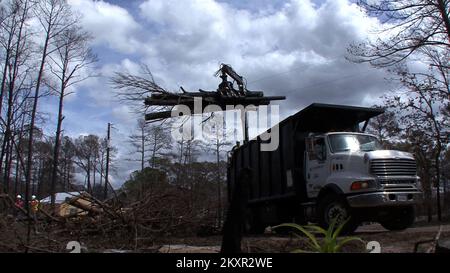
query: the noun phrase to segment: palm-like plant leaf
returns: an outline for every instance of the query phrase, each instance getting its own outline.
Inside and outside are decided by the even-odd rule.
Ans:
[[[365,242],[357,237],[346,237],[340,240],[339,241],[338,237],[349,220],[348,219],[341,223],[336,227],[337,219],[333,219],[330,224],[329,228],[326,230],[321,227],[314,225],[301,226],[297,224],[293,223],[286,223],[278,225],[272,228],[276,229],[283,227],[293,228],[295,230],[299,231],[306,236],[309,240],[306,242],[308,246],[312,251],[326,253],[334,253],[339,252],[344,245],[352,241],[359,241],[363,243]],[[324,236],[322,243],[320,244],[318,239],[316,237],[317,234],[320,234]],[[301,249],[293,250],[293,253],[301,253],[310,252]],[[298,238],[303,238],[298,234],[294,232],[292,233]]]
[[[317,245],[314,244],[312,240],[308,240],[310,241],[306,241],[306,243],[309,248],[309,249],[313,250],[317,252],[318,251],[320,251],[320,247],[317,243]],[[303,240],[303,238],[305,237],[301,236],[295,232],[291,232],[291,234],[292,234],[297,238],[301,240]],[[299,249],[301,252],[309,252],[307,251],[301,250]]]
[[[351,218],[348,218],[348,219],[344,221],[338,226],[334,232],[333,237],[333,239],[337,239],[337,238],[340,234],[343,229],[349,220]]]
[[[287,223],[283,224],[273,227],[274,229],[282,227],[290,227],[298,230],[304,234],[309,238],[315,249],[320,249],[320,246],[317,240],[313,234],[308,231],[303,227],[297,224],[293,223]]]
[[[311,225],[307,225],[309,226],[304,226],[305,229],[310,229],[310,230],[323,235],[326,236],[327,231],[321,227],[319,226]]]

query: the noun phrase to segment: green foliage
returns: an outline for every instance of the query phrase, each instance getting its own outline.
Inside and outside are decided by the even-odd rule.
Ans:
[[[357,237],[345,237],[340,239],[338,238],[343,228],[348,221],[349,220],[345,221],[335,228],[336,224],[336,219],[334,219],[328,229],[328,231],[316,225],[301,226],[297,224],[293,223],[286,223],[279,225],[273,227],[273,229],[282,228],[291,228],[305,235],[308,239],[307,243],[310,250],[305,250],[299,249],[292,251],[295,253],[311,252],[326,253],[338,253],[344,245],[352,241],[358,241],[364,244],[364,241]],[[303,238],[297,232],[293,232],[294,235],[299,238]],[[319,234],[324,236],[322,240],[317,239]]]
[[[122,188],[126,193],[130,201],[136,201],[145,196],[147,192],[152,191],[159,191],[163,190],[169,185],[166,173],[160,170],[148,167],[141,171],[136,171],[131,174],[129,179],[123,184]]]

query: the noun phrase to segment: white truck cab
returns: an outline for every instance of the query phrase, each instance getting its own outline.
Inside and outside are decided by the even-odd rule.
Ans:
[[[384,150],[376,136],[367,133],[345,132],[331,132],[326,134],[311,135],[305,139],[305,178],[307,186],[307,194],[309,198],[318,199],[318,207],[319,219],[328,224],[331,219],[337,217],[347,218],[351,216],[360,218],[365,216],[372,217],[370,208],[378,208],[377,212],[386,214],[380,222],[384,227],[392,230],[405,228],[411,224],[414,219],[414,210],[412,206],[420,200],[422,196],[420,189],[420,179],[417,175],[415,159],[411,153],[393,150]],[[327,188],[340,193],[339,197],[334,200],[330,198],[321,198]],[[390,213],[381,209],[382,207],[391,208]],[[367,215],[356,215],[358,211]]]

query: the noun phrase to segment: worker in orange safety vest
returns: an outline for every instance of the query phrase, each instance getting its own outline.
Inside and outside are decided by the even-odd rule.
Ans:
[[[34,226],[35,234],[39,234],[37,227],[37,215],[39,210],[39,206],[40,202],[39,201],[36,197],[35,195],[32,195],[30,203],[30,207],[31,213],[33,217],[35,222]]]
[[[30,206],[32,213],[36,214],[38,212],[39,208],[39,199],[38,201],[35,195],[34,195],[31,197]]]

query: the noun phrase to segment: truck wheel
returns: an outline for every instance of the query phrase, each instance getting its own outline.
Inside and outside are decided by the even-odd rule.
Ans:
[[[347,203],[345,199],[337,195],[333,194],[326,196],[319,201],[318,208],[318,217],[319,225],[325,229],[328,229],[333,219],[337,219],[336,227],[340,225],[345,220],[349,219],[344,227],[341,232],[341,234],[348,234],[352,233],[356,230],[359,225],[359,221],[355,217],[351,217],[351,210]]]
[[[396,231],[403,230],[409,227],[414,223],[415,219],[415,212],[414,207],[406,207],[408,208],[404,208],[397,210],[394,211],[387,220],[383,220],[379,223],[385,228],[392,231]]]

